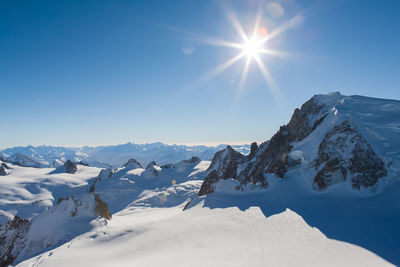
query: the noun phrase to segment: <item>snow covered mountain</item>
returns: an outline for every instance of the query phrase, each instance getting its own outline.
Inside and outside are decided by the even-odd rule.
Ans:
[[[142,162],[131,157],[117,168],[100,168],[87,166],[70,161],[57,168],[36,168],[19,166],[8,161],[0,163],[4,171],[0,179],[0,267],[10,263],[20,266],[69,266],[73,264],[88,266],[302,266],[385,266],[400,265],[400,175],[400,101],[377,99],[359,96],[347,96],[334,93],[313,97],[294,113],[289,123],[281,127],[271,139],[259,145],[252,143],[250,153],[241,153],[230,146],[224,147],[213,156],[211,161],[204,161],[197,157],[166,164],[155,161]]]
[[[244,157],[229,146],[215,155],[199,195],[203,195],[214,192],[215,185],[220,181],[232,178],[237,181],[237,190],[242,190],[249,184],[257,184],[266,189],[276,177],[283,179],[290,173],[295,173],[315,190],[324,190],[334,185],[343,186],[350,185],[353,189],[371,192],[379,191],[389,184],[396,181],[399,175],[400,165],[400,101],[375,99],[361,96],[344,96],[338,93],[332,93],[328,95],[319,95],[315,96],[305,103],[300,109],[296,109],[289,123],[281,127],[277,133],[268,141],[259,146],[252,144],[250,155]]]
[[[0,151],[0,155],[8,160],[25,166],[48,167],[58,167],[68,160],[76,162],[84,162],[90,165],[102,168],[113,167],[119,167],[132,157],[145,164],[155,161],[161,164],[173,163],[195,156],[205,160],[211,159],[214,154],[226,145],[210,146],[205,146],[169,145],[161,143],[140,144],[126,143],[127,144],[93,147],[86,147],[72,148],[48,146],[32,146],[8,148]],[[245,154],[249,152],[249,145],[235,145],[234,148]]]

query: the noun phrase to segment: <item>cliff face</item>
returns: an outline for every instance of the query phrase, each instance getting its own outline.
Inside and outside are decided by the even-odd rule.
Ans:
[[[0,225],[0,267],[8,266],[8,265],[13,263],[20,253],[25,246],[26,237],[30,227],[30,223],[29,220],[20,218],[19,216],[15,216],[13,220],[8,222],[4,225]]]
[[[108,220],[112,218],[111,214],[106,203],[101,200],[99,195],[95,194],[87,194],[87,195],[63,198],[58,199],[58,204],[34,218],[30,221],[26,219],[22,219],[18,216],[4,225],[0,225],[0,267],[6,266],[30,257],[49,248],[55,247],[66,242],[73,237],[85,230],[85,225],[81,225],[81,229],[77,229],[74,225],[76,223],[89,222],[98,216]]]
[[[315,96],[303,104],[301,108],[295,110],[288,124],[280,127],[279,131],[267,142],[263,143],[258,148],[256,144],[251,146],[251,153],[247,156],[232,156],[237,154],[229,148],[222,150],[215,155],[199,195],[203,195],[214,192],[214,185],[220,181],[231,178],[237,180],[240,184],[239,189],[248,184],[258,184],[264,188],[270,186],[265,174],[274,174],[280,178],[284,178],[288,170],[299,167],[302,163],[302,158],[293,158],[291,154],[295,145],[308,141],[310,146],[302,149],[318,152],[307,167],[317,172],[314,178],[314,189],[321,190],[334,184],[342,182],[351,177],[353,188],[370,187],[376,184],[379,178],[385,177],[387,173],[384,162],[360,133],[356,129],[348,119],[343,119],[356,115],[354,111],[344,113],[343,118],[339,115],[335,105],[343,105],[344,96],[336,93],[326,96]],[[317,129],[319,133],[310,137]]]
[[[366,141],[346,119],[339,125],[335,126],[332,130],[328,132],[319,146],[317,159],[314,162],[314,167],[319,170],[314,179],[316,189],[323,189],[331,185],[344,181],[349,177],[354,188],[359,189],[362,187],[370,187],[377,183],[378,179],[387,175],[384,163],[380,157],[376,154],[372,148]]]
[[[236,178],[238,165],[244,160],[245,160],[245,156],[240,153],[236,151],[229,145],[226,148],[216,153],[213,158],[210,166],[207,171],[209,173],[205,179],[199,192],[199,196],[205,195],[214,192],[212,185],[222,179]]]

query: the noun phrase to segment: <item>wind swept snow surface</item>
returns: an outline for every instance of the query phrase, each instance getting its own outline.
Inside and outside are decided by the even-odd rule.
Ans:
[[[307,225],[299,215],[290,210],[266,218],[259,208],[255,207],[242,211],[237,208],[215,209],[203,208],[201,203],[186,211],[182,211],[183,205],[170,208],[128,208],[114,215],[112,220],[105,226],[99,226],[92,231],[80,236],[58,248],[16,265],[29,267],[38,266],[69,266],[176,266],[364,266],[393,266],[371,252],[351,244],[329,239],[318,230]]]

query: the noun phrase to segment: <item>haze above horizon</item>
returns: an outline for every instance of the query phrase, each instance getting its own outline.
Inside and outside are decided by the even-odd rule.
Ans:
[[[294,109],[316,94],[338,91],[345,95],[363,95],[381,98],[400,99],[398,71],[400,67],[399,1],[392,0],[384,1],[363,0],[330,2],[317,0],[241,1],[126,1],[5,1],[0,2],[0,82],[2,125],[0,148],[22,145],[54,145],[71,147],[110,144],[162,142],[168,144],[236,144],[265,141],[273,135],[280,125],[287,123]]]

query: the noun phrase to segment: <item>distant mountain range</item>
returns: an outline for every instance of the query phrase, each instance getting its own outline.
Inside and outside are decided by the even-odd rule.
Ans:
[[[58,167],[68,160],[78,162],[82,161],[90,165],[103,168],[108,167],[119,167],[133,157],[145,166],[151,161],[155,161],[159,164],[174,163],[195,156],[203,160],[210,160],[216,152],[224,148],[226,145],[209,146],[201,145],[192,146],[184,145],[170,145],[162,143],[136,144],[130,142],[125,144],[93,147],[88,146],[75,148],[50,146],[21,146],[9,148],[0,151],[0,156],[10,161],[24,166],[37,167]],[[232,147],[244,154],[249,153],[250,145],[233,145]]]
[[[130,143],[116,146],[72,148],[52,147],[20,147],[3,150],[6,160],[0,159],[0,266],[70,266],[77,262],[83,266],[289,266],[400,266],[400,193],[400,101],[330,93],[326,95],[315,95],[294,112],[290,121],[280,127],[273,137],[261,144],[252,143],[249,151],[249,146],[189,146],[167,145],[160,143],[140,145]],[[114,164],[120,168],[97,168],[78,161]],[[72,159],[55,169],[23,167],[39,167],[59,164],[68,158]],[[209,159],[217,149],[211,161],[197,158]]]

